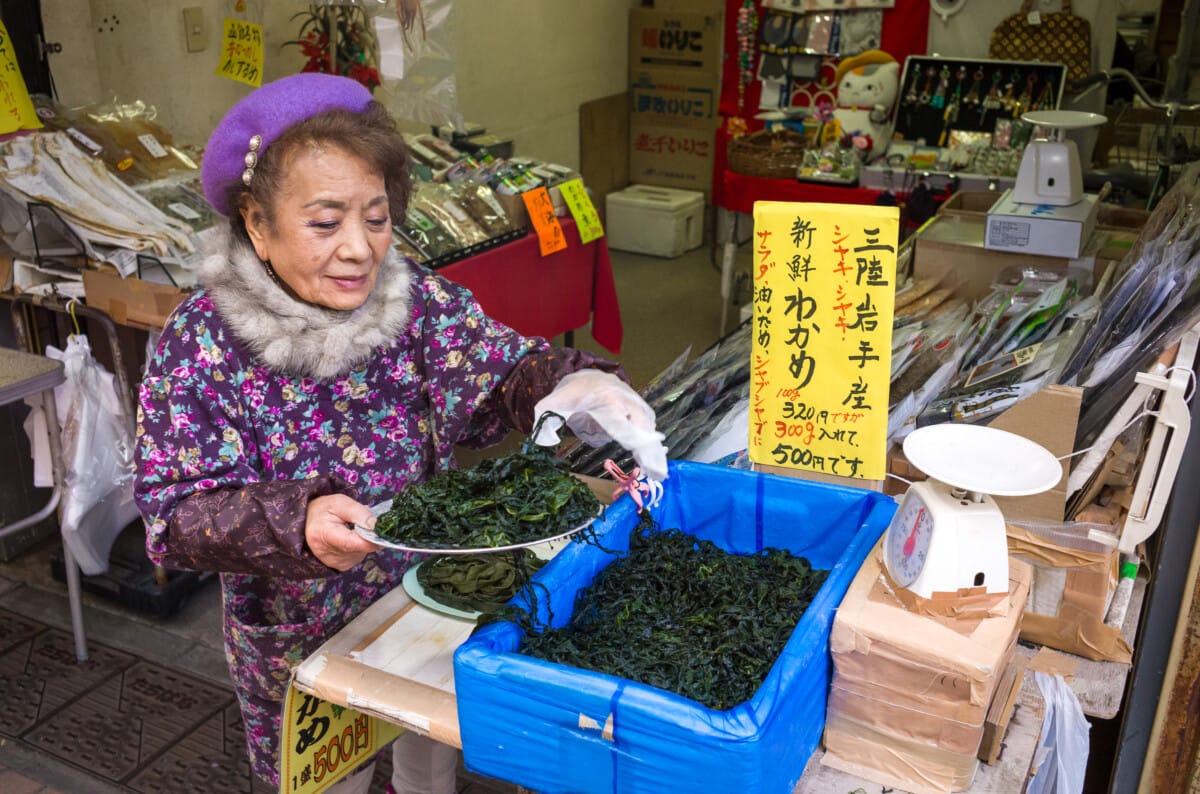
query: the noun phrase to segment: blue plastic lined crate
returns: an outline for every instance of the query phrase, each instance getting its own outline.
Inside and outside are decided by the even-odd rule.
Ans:
[[[546,662],[518,653],[522,632],[512,623],[495,623],[476,632],[454,655],[455,684],[465,764],[469,770],[544,792],[603,792],[728,791],[791,792],[822,733],[830,675],[829,634],[834,613],[856,572],[890,521],[896,504],[878,493],[694,463],[673,463],[655,519],[663,529],[676,527],[734,553],[749,553],[771,545],[808,558],[815,568],[829,569],[831,573],[753,698],[729,711],[717,712],[678,695],[618,677]],[[569,623],[576,593],[616,558],[592,546],[573,542],[535,577],[548,587],[555,627]],[[624,551],[638,520],[634,507],[628,497],[609,508],[600,529],[605,546]]]

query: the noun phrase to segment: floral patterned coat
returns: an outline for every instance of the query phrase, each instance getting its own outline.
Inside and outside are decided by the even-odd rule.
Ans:
[[[323,565],[305,545],[303,529],[310,499],[339,491],[369,505],[452,465],[454,444],[486,445],[501,440],[511,427],[529,432],[533,405],[566,373],[587,366],[614,371],[616,366],[573,350],[551,350],[544,339],[526,338],[485,316],[468,291],[393,254],[383,263],[374,295],[356,312],[336,312],[296,302],[272,282],[249,247],[231,241],[228,255],[208,259],[200,276],[205,286],[180,305],[167,324],[139,392],[136,496],[147,525],[149,558],[170,568],[221,572],[226,653],[243,714],[255,774],[277,785],[280,710],[291,669],[380,596],[397,585],[411,560],[399,553],[381,549],[344,574]]]

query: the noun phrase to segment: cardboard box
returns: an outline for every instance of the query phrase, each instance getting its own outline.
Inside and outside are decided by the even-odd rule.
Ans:
[[[1034,579],[1021,628],[1021,639],[1096,660],[1130,664],[1133,652],[1119,629],[1105,625],[1104,621],[1112,593],[1117,583],[1120,560],[1119,551],[1087,540],[1085,531],[1073,531],[1066,527],[1036,532],[1023,527],[1008,525],[1009,554],[1031,563]]]
[[[1138,236],[1136,230],[1101,228],[1093,234],[1089,245],[1079,257],[1055,257],[991,250],[984,247],[986,224],[984,216],[972,213],[952,212],[936,216],[918,232],[914,245],[914,273],[919,277],[933,277],[941,280],[941,286],[955,288],[958,295],[973,301],[987,294],[997,275],[1006,267],[1034,267],[1066,274],[1069,269],[1075,269],[1095,281],[1107,267],[1122,260]]]
[[[711,190],[714,161],[714,129],[630,123],[630,148],[629,177],[632,183],[678,188],[702,192],[707,200]]]
[[[687,69],[641,69],[630,75],[630,116],[632,124],[680,126],[713,129],[717,126],[719,82],[713,76]]]
[[[15,256],[14,252],[2,241],[0,241],[0,291],[7,291],[11,289],[13,285],[13,263]]]
[[[630,74],[645,68],[660,68],[683,69],[719,79],[723,36],[722,13],[691,13],[645,8],[635,8],[630,11],[629,38]]]
[[[882,576],[881,547],[877,545],[857,574],[839,608],[829,640],[834,670],[828,707],[823,764],[887,785],[914,791],[959,790],[969,787],[978,767],[977,754],[984,731],[987,712],[1005,671],[1014,656],[1020,622],[1032,579],[1031,567],[1020,560],[1010,560],[1008,609],[1003,614],[982,619],[954,619],[920,615],[905,608]]]
[[[936,215],[941,216],[953,216],[982,219],[1003,194],[998,191],[962,189],[952,195],[938,207]],[[1097,211],[1097,230],[1123,230],[1135,232],[1139,231],[1149,218],[1151,213],[1147,210],[1120,206],[1100,201]]]
[[[1012,190],[1006,190],[988,212],[985,245],[987,249],[1057,257],[1078,257],[1088,244],[1096,224],[1099,201],[1093,193],[1073,205],[1061,206],[1016,203],[1012,198]]]
[[[161,330],[171,313],[182,300],[190,294],[190,290],[168,285],[144,281],[135,277],[123,278],[112,268],[105,266],[100,269],[83,271],[83,279],[86,301],[89,306],[105,311],[117,324],[134,326],[156,331]]]

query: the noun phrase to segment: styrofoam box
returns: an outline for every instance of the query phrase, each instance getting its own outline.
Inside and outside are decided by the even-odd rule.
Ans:
[[[891,519],[896,502],[875,492],[697,463],[671,461],[661,503],[651,511],[660,528],[676,527],[732,553],[753,554],[766,547],[783,548],[830,572],[760,687],[749,700],[726,711],[716,711],[680,695],[610,674],[551,663],[519,653],[523,632],[514,622],[494,622],[477,630],[454,654],[454,682],[466,769],[547,794],[667,794],[671,792],[753,792],[791,794],[819,740],[824,724],[831,669],[829,635],[835,611],[855,574]],[[631,499],[623,498],[611,505],[595,526],[604,548],[574,541],[537,573],[539,618],[559,628],[571,620],[576,595],[616,558],[612,552],[623,553],[640,521]],[[530,602],[520,594],[515,601],[527,609]]]
[[[703,235],[704,201],[702,192],[644,185],[632,185],[623,190],[608,194],[606,198],[607,242],[610,249],[664,257],[676,257],[701,245]]]

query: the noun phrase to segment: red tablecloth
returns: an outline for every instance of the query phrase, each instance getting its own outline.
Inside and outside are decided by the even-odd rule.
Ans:
[[[609,252],[604,237],[582,246],[574,220],[559,218],[568,242],[568,248],[545,257],[541,256],[536,235],[530,234],[512,242],[440,268],[438,273],[470,289],[487,314],[525,335],[551,338],[584,326],[591,320],[593,339],[615,354],[620,352],[623,330]]]
[[[723,207],[734,212],[752,213],[754,201],[780,201],[857,204],[873,204],[883,191],[868,188],[828,185],[817,183],[802,183],[795,180],[750,176],[726,170],[723,173]]]

